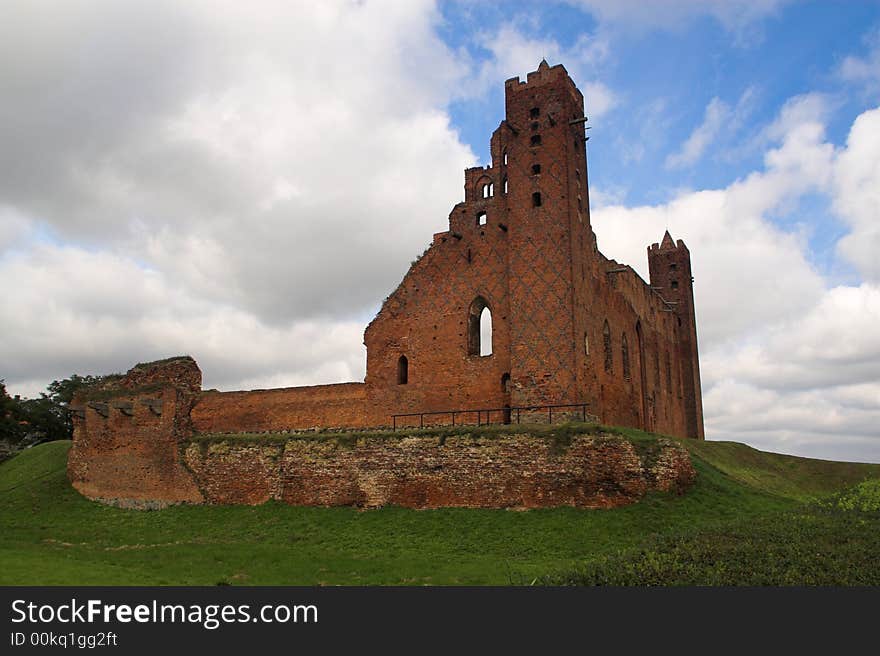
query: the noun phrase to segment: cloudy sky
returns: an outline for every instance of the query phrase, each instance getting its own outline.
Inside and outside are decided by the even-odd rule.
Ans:
[[[361,380],[364,372],[363,328],[463,195],[463,168],[488,161],[488,137],[503,116],[503,80],[533,70],[542,57],[565,65],[585,94],[592,127],[589,155],[593,223],[603,252],[646,273],[645,247],[669,229],[692,249],[708,439],[736,439],[764,449],[822,457],[880,462],[880,1],[803,2],[780,0],[573,0],[566,2],[300,2],[285,0],[4,0],[0,28],[0,371],[11,392],[35,397],[53,378],[125,370],[135,362],[189,352],[200,362],[206,388],[235,389]]]

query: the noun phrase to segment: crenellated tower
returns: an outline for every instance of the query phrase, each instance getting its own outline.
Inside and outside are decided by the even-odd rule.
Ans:
[[[576,308],[584,278],[576,273],[582,271],[594,240],[590,226],[584,129],[584,98],[561,64],[551,67],[543,60],[536,71],[529,73],[525,82],[515,78],[505,81],[505,118],[492,140],[493,159],[506,183],[506,214],[510,225],[508,279],[510,314],[510,361],[514,405],[580,402],[576,337],[580,332]]]
[[[678,326],[678,354],[681,370],[686,431],[688,437],[704,439],[701,392],[693,287],[690,253],[682,239],[675,242],[667,229],[661,242],[652,244],[648,249],[650,284],[673,307]]]

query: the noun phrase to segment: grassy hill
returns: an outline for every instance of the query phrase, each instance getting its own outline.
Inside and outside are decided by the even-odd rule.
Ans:
[[[473,509],[410,510],[395,508],[362,511],[351,508],[303,508],[271,503],[257,507],[176,507],[157,512],[126,511],[87,501],[69,486],[64,468],[70,443],[60,441],[37,446],[0,465],[0,584],[210,584],[502,584],[517,583],[638,584],[713,583],[730,584],[880,584],[880,487],[865,479],[880,479],[880,465],[828,462],[761,452],[737,443],[687,442],[700,477],[686,496],[655,494],[632,506],[612,510],[546,509],[523,512]],[[642,432],[623,430],[631,438],[646,438]]]

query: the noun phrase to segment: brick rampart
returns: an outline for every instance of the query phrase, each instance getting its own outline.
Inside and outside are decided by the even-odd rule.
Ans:
[[[343,384],[247,391],[221,392],[204,392],[199,396],[192,413],[193,428],[198,432],[274,432],[292,429],[298,430],[316,428],[352,428],[373,427],[389,422],[391,417],[379,417],[370,412],[366,402],[365,387],[364,383],[345,383]]]
[[[673,441],[663,439],[636,444],[618,436],[585,434],[571,436],[563,440],[550,434],[503,433],[441,436],[422,435],[330,436],[291,439],[281,442],[232,438],[195,441],[186,448],[184,459],[208,503],[233,504],[259,504],[271,499],[295,505],[372,507],[390,505],[412,508],[467,507],[503,508],[510,507],[530,508],[564,506],[593,508],[621,506],[636,501],[650,490],[683,492],[696,476],[685,448]]]

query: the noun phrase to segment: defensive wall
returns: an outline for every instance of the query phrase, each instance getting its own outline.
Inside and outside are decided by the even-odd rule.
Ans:
[[[217,392],[199,392],[200,371],[192,358],[182,357],[138,365],[120,380],[80,394],[73,401],[74,437],[67,470],[73,486],[88,498],[123,507],[152,509],[180,503],[257,504],[271,499],[297,505],[376,507],[388,504],[420,509],[449,506],[526,508],[555,506],[612,507],[634,502],[650,491],[684,492],[696,476],[686,450],[672,439],[631,441],[611,431],[589,426],[501,426],[477,432],[467,427],[431,431],[365,432],[266,432],[243,434],[196,432],[194,419],[202,402],[215,403]]]

